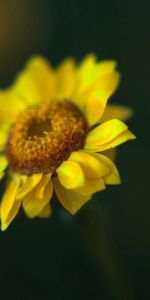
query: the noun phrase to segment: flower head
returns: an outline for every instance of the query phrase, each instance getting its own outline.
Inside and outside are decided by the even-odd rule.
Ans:
[[[94,55],[88,55],[79,65],[72,59],[66,59],[55,71],[43,57],[35,57],[30,60],[9,89],[0,91],[0,147],[1,151],[0,160],[0,180],[7,172],[8,182],[1,203],[1,216],[2,230],[6,229],[18,212],[21,204],[28,217],[48,217],[51,213],[51,202],[54,192],[59,201],[72,215],[97,192],[105,189],[106,185],[119,184],[120,180],[119,174],[114,162],[110,160],[110,150],[123,143],[135,137],[124,123],[118,119],[125,120],[131,113],[130,109],[107,105],[107,101],[114,92],[119,84],[120,76],[114,61],[107,61],[97,62]]]

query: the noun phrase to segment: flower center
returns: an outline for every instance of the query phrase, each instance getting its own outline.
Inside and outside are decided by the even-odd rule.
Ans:
[[[6,148],[6,155],[13,171],[28,175],[35,173],[48,173],[50,172],[55,173],[55,169],[65,160],[68,158],[72,151],[75,151],[83,148],[85,139],[88,129],[87,123],[81,111],[72,103],[68,101],[64,101],[62,102],[47,102],[37,107],[28,109],[20,114],[14,126],[11,128]]]

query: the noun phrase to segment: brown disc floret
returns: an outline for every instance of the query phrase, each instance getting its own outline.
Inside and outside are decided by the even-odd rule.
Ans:
[[[50,172],[54,173],[56,168],[60,165],[62,161],[66,160],[72,152],[83,148],[85,139],[88,129],[87,123],[81,111],[72,103],[68,101],[63,101],[59,102],[51,101],[36,107],[27,109],[27,110],[20,114],[15,124],[11,128],[6,148],[6,155],[12,170],[19,173],[29,175],[36,173],[43,173],[45,174]]]

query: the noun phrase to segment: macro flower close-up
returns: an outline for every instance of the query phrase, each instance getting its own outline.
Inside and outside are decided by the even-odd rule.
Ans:
[[[74,214],[91,198],[94,193],[104,190],[107,185],[120,184],[120,176],[114,161],[114,148],[127,141],[135,138],[134,134],[130,131],[124,121],[133,113],[129,108],[113,105],[108,102],[120,83],[120,73],[116,70],[116,61],[98,61],[94,55],[90,54],[77,64],[72,58],[65,59],[57,68],[53,68],[47,60],[38,56],[30,59],[9,88],[0,90],[0,148],[1,152],[0,161],[0,179],[7,175],[7,182],[0,206],[1,229],[5,230],[17,214],[21,206],[28,217],[48,217],[52,214],[51,202],[57,199],[65,209]]]

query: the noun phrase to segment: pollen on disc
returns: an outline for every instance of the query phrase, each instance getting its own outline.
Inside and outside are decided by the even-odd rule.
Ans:
[[[60,102],[54,101],[50,101],[42,104],[42,105],[32,108],[26,110],[18,116],[15,124],[11,127],[5,152],[10,165],[11,169],[22,174],[30,175],[36,173],[47,173],[51,172],[54,173],[56,168],[60,165],[62,161],[66,160],[72,152],[83,148],[85,139],[88,129],[87,123],[82,113],[74,104],[65,100]]]

